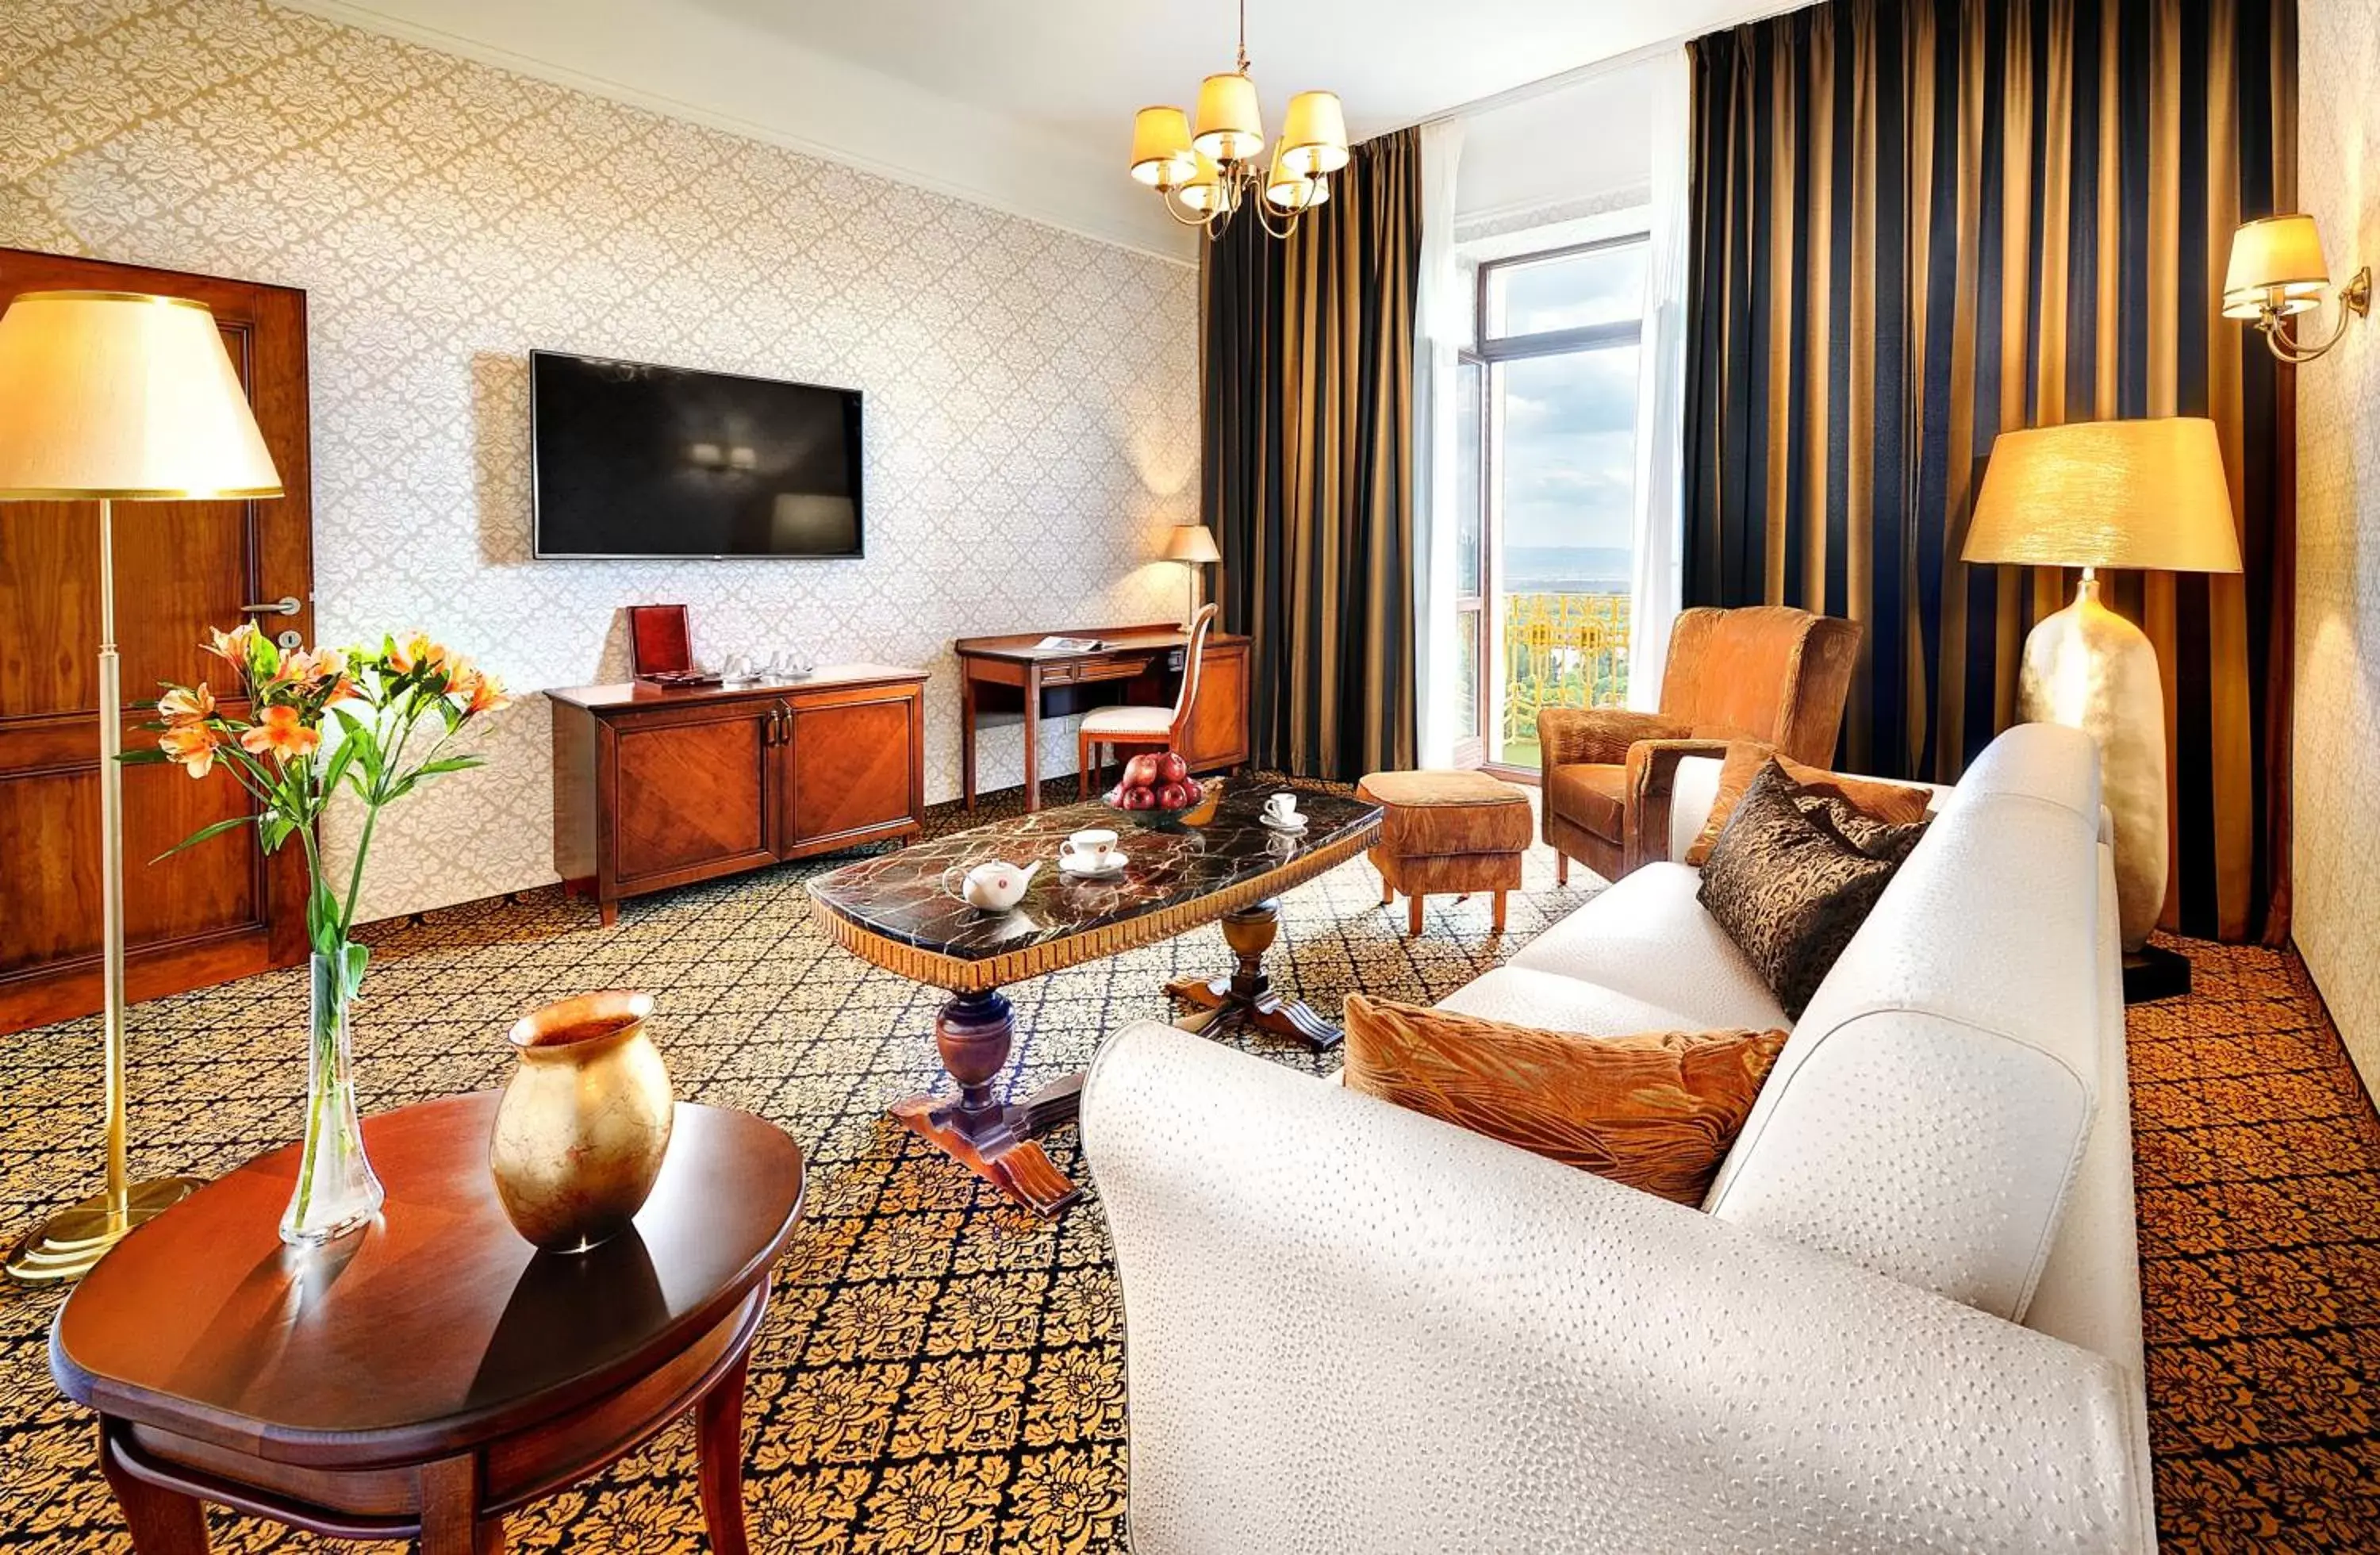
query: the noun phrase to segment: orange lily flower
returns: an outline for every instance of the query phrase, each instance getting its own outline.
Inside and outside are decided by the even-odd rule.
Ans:
[[[395,639],[390,657],[391,665],[400,674],[409,674],[419,666],[435,667],[447,662],[454,657],[447,649],[434,642],[423,632],[416,631],[400,639]]]
[[[198,723],[211,716],[215,709],[215,702],[206,683],[201,681],[196,687],[172,687],[160,699],[157,710],[170,724],[182,725]]]
[[[467,715],[478,715],[500,711],[511,704],[511,699],[498,677],[482,674],[478,674],[464,711]]]
[[[206,650],[244,671],[247,666],[249,648],[259,635],[253,623],[244,623],[227,633],[210,629],[210,640],[205,646]]]
[[[183,766],[193,779],[202,779],[211,772],[220,738],[216,733],[200,723],[177,724],[160,735],[159,745],[170,759]]]
[[[242,747],[258,756],[276,754],[285,765],[310,755],[320,744],[319,731],[302,725],[298,709],[285,705],[265,709],[261,722],[239,735]]]

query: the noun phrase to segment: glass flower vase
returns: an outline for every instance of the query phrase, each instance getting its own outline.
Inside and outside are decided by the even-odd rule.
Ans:
[[[315,953],[310,959],[310,1012],[306,1125],[295,1190],[278,1227],[282,1241],[296,1245],[319,1245],[364,1226],[375,1218],[385,1194],[365,1154],[356,1102],[351,1056],[351,1015],[369,951],[364,946],[341,942],[334,954]]]

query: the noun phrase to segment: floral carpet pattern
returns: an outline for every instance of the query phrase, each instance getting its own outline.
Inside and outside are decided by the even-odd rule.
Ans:
[[[1117,1288],[1095,1191],[1052,1226],[1014,1209],[884,1118],[883,1106],[933,1078],[932,1019],[941,996],[834,949],[809,920],[801,883],[824,865],[803,865],[630,903],[609,932],[588,905],[546,890],[379,925],[358,1027],[360,1086],[372,1111],[503,1083],[508,1023],[549,997],[621,985],[655,994],[657,1034],[682,1097],[759,1112],[791,1131],[810,1156],[808,1208],[754,1355],[747,1415],[747,1521],[755,1550],[814,1552],[1123,1551],[1125,1420]],[[2134,1090],[2157,1490],[2167,1549],[2365,1549],[2380,1538],[2380,1130],[2301,966],[2284,953],[2192,945],[2198,991],[2133,1014]],[[305,988],[298,969],[140,1005],[132,1021],[135,1172],[218,1173],[291,1137],[300,1109]],[[1428,1002],[1496,964],[1593,893],[1592,876],[1556,890],[1550,854],[1536,849],[1504,936],[1490,933],[1487,900],[1432,899],[1426,938],[1409,942],[1367,865],[1354,861],[1285,896],[1275,978],[1328,1011],[1349,990]],[[93,1458],[89,1419],[50,1386],[44,1336],[60,1296],[0,1287],[0,1549],[52,1552],[130,1549]],[[0,1039],[0,1227],[13,1236],[48,1206],[95,1188],[97,1026],[86,1020]],[[692,1432],[677,1426],[595,1479],[515,1513],[506,1529],[517,1551],[701,1551]],[[1219,929],[1018,985],[1019,1092],[1085,1063],[1105,1032],[1166,1013],[1165,980],[1230,967]],[[234,1552],[345,1548],[211,1508],[214,1547]],[[1231,1039],[1285,1064],[1319,1068],[1301,1046],[1241,1036]],[[1050,1138],[1053,1160],[1080,1178],[1071,1129]]]

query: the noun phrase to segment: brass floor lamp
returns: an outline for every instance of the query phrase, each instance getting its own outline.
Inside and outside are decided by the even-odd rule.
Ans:
[[[200,1180],[178,1175],[135,1183],[128,1176],[125,1075],[125,940],[120,747],[123,700],[115,638],[113,552],[115,502],[278,497],[283,489],[210,310],[194,301],[131,293],[53,291],[22,293],[0,317],[0,501],[97,501],[100,574],[98,679],[103,869],[105,1185],[102,1192],[51,1215],[10,1253],[5,1269],[10,1280],[32,1285],[79,1278],[128,1233],[196,1190]]]

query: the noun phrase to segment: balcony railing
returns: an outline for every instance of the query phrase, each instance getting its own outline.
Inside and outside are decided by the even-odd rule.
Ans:
[[[1530,593],[1506,595],[1503,637],[1507,669],[1503,691],[1500,761],[1530,768],[1538,765],[1536,721],[1539,709],[1548,706],[1619,706],[1626,699],[1630,604],[1625,594]]]

